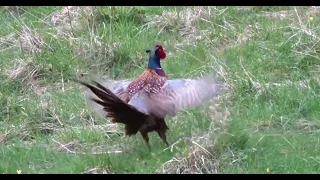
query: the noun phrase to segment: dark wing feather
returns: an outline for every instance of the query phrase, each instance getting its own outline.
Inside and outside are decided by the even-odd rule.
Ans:
[[[109,89],[117,96],[121,99],[124,100],[127,95],[126,93],[126,89],[132,80],[131,79],[125,80],[121,80],[117,81],[109,80],[108,79],[97,84],[100,84],[99,88],[103,90],[105,90],[104,86],[105,87]],[[103,106],[100,104],[98,104],[90,99],[94,98],[95,99],[100,98],[97,94],[93,93],[94,92],[90,90],[86,90],[85,93],[86,100],[89,107],[96,113],[102,117],[106,117],[108,114],[107,112],[103,110]],[[94,84],[98,86],[96,83]]]
[[[112,91],[107,88],[104,87],[100,84],[94,81],[92,82],[96,85],[94,86],[84,82],[78,81],[78,82],[87,87],[99,98],[91,98],[90,100],[102,106],[104,111],[108,112],[108,116],[112,118],[113,118],[113,122],[122,123],[126,125],[126,135],[132,135],[136,134],[139,129],[148,117],[148,115],[139,111],[134,107],[128,104],[115,95]]]

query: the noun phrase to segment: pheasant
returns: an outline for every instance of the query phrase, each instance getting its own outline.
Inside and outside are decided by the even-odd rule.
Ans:
[[[81,81],[77,81],[92,91],[87,91],[87,101],[92,108],[98,113],[104,117],[110,117],[112,123],[121,123],[125,125],[125,135],[130,136],[135,135],[139,132],[151,151],[151,147],[149,141],[148,133],[156,131],[164,143],[169,146],[166,135],[167,130],[170,130],[165,122],[166,116],[174,116],[180,110],[198,106],[211,97],[215,96],[220,92],[221,86],[213,77],[207,76],[196,79],[176,79],[168,80],[166,75],[161,66],[160,61],[166,58],[166,54],[161,45],[157,45],[151,50],[146,51],[149,55],[149,59],[148,66],[141,75],[134,79],[125,80],[117,82],[110,80],[101,84],[93,80],[91,84]]]

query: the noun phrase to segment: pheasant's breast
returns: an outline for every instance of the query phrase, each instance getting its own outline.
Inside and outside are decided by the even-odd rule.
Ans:
[[[142,89],[143,89],[149,93],[158,93],[164,85],[167,80],[168,79],[164,76],[160,76],[155,70],[151,69],[146,69],[143,73],[128,86],[127,91],[130,95],[131,96],[132,96]]]
[[[164,77],[157,77],[159,78],[155,78],[149,81],[147,85],[146,85],[144,89],[148,92],[151,93],[159,93],[162,88],[164,85],[167,79]]]

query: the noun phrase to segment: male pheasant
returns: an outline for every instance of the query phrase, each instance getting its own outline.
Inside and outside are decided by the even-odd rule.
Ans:
[[[166,136],[166,132],[169,128],[165,122],[165,116],[174,116],[176,112],[182,109],[200,106],[201,103],[219,93],[221,85],[214,78],[209,76],[196,79],[176,79],[168,80],[166,75],[161,66],[160,61],[166,58],[166,54],[161,45],[157,45],[151,50],[146,51],[149,55],[149,61],[148,66],[138,78],[120,81],[114,81],[110,80],[103,83],[99,83],[95,81],[90,84],[81,81],[77,81],[91,90],[87,92],[87,101],[94,110],[105,117],[111,117],[113,123],[121,123],[125,124],[125,134],[129,136],[135,135],[139,131],[151,151],[148,133],[156,131],[165,144],[169,146]]]

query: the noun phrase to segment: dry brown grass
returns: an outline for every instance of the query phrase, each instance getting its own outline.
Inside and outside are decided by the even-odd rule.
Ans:
[[[102,142],[92,142],[86,143],[75,140],[70,141],[65,141],[65,139],[71,139],[67,137],[70,133],[81,134],[82,131],[98,132],[102,134],[104,138],[110,139],[114,136],[120,136],[124,137],[124,132],[120,129],[118,124],[107,123],[102,125],[96,125],[92,124],[85,126],[69,126],[65,128],[57,128],[53,137],[52,142],[49,148],[53,148],[59,150],[57,151],[64,152],[74,154],[114,154],[123,153],[125,147],[120,147],[119,145],[115,145],[105,144]]]
[[[216,145],[219,143],[219,137],[226,133],[227,127],[230,121],[230,110],[227,108],[229,103],[231,103],[234,93],[231,86],[228,83],[223,84],[221,93],[215,97],[207,104],[210,110],[211,117],[212,121],[209,127],[208,132],[200,132],[192,134],[191,138],[186,138],[180,139],[165,150],[172,150],[178,144],[183,141],[185,142],[189,142],[189,148],[188,152],[181,152],[182,154],[186,154],[188,155],[175,157],[162,165],[162,167],[157,170],[156,173],[163,174],[215,174],[219,173],[219,160],[220,158],[218,153],[216,153],[217,149]],[[220,67],[220,68],[217,72],[221,78],[227,78],[225,73],[226,69],[222,66],[216,65]]]
[[[124,151],[120,150],[120,147],[107,145],[103,145],[98,143],[81,143],[78,141],[71,141],[63,143],[58,141],[54,139],[51,140],[56,144],[53,147],[51,146],[47,148],[52,149],[57,149],[57,151],[74,154],[115,154],[124,153],[122,152]]]
[[[200,137],[195,136],[190,139],[185,139],[190,142],[190,145],[188,155],[185,157],[175,157],[162,165],[162,167],[157,170],[156,173],[161,174],[218,174],[218,168],[219,162],[213,153],[214,151],[214,147],[212,144],[211,138],[209,134],[205,135]],[[177,143],[175,143],[171,146],[173,146]]]
[[[81,174],[114,174],[110,168],[102,168],[97,167],[93,168],[89,169],[89,168],[84,172]]]
[[[11,12],[18,13],[22,13],[26,12],[26,10],[31,6],[3,6],[3,8],[7,11],[11,13]]]
[[[94,17],[96,9],[94,6],[66,6],[61,9],[62,10],[57,11],[52,15],[50,20],[51,22],[55,27],[58,31],[58,33],[62,33],[63,34],[72,32],[78,30],[80,30],[86,26],[82,22],[81,24],[80,18],[84,16],[88,19]]]
[[[266,12],[264,15],[269,18],[273,18],[283,20],[285,19],[293,16],[293,11],[281,10],[283,11],[271,12]]]
[[[35,30],[31,29],[28,27],[24,25],[21,31],[14,32],[0,38],[0,46],[4,49],[16,46],[20,47],[20,49],[24,52],[32,54],[38,53],[42,53],[44,48],[47,47],[45,42],[43,40],[39,33]]]
[[[290,18],[296,18],[296,14],[295,10],[281,10],[283,11],[271,12],[265,12],[264,15],[265,16],[269,18],[279,19],[282,20]],[[298,12],[300,15],[302,17],[306,19],[310,16],[318,16],[316,15],[320,14],[320,7],[318,6],[312,6],[308,8],[304,14],[302,10],[298,10]]]
[[[200,42],[204,42],[209,46],[215,47],[215,52],[223,52],[225,49],[230,48],[244,44],[251,40],[253,36],[257,33],[259,27],[255,27],[252,25],[248,25],[244,30],[240,32],[236,32],[238,38],[237,40],[233,40],[228,37],[222,36],[219,34],[215,34],[212,30],[216,25],[212,23],[211,19],[216,16],[223,14],[228,7],[224,9],[218,9],[214,7],[194,7],[179,11],[165,11],[160,15],[147,16],[146,19],[147,23],[143,25],[139,33],[142,33],[146,28],[151,27],[157,27],[159,30],[159,34],[163,31],[168,31],[177,33],[182,39],[178,42],[173,45],[179,48],[185,46],[196,46]],[[228,19],[224,19],[222,24],[217,25],[227,31],[236,31],[235,24],[232,24],[232,21],[228,21]],[[201,29],[198,24],[200,22],[207,23],[210,28],[206,29]],[[247,9],[250,10],[249,6]],[[214,36],[216,38],[211,38]]]
[[[227,126],[229,122],[230,113],[228,108],[225,108],[224,105],[228,104],[232,96],[232,92],[230,90],[228,86],[223,86],[223,91],[211,101],[209,106],[212,122],[209,128],[210,130],[205,133],[201,132],[193,134],[191,138],[185,138],[181,139],[174,143],[168,148],[164,150],[172,150],[179,143],[183,141],[185,142],[189,142],[189,148],[188,152],[180,152],[183,154],[188,154],[185,156],[175,157],[162,165],[162,167],[157,170],[156,173],[163,174],[215,174],[219,173],[219,160],[218,153],[215,153],[217,144],[219,140],[220,135],[224,134],[227,129]]]
[[[70,42],[73,47],[75,54],[85,60],[90,61],[95,61],[93,64],[97,65],[95,66],[99,66],[102,64],[99,64],[99,60],[103,60],[105,64],[112,63],[116,56],[115,51],[121,47],[121,43],[113,43],[107,44],[103,43],[102,39],[96,35],[92,34],[91,36],[90,34],[90,39],[85,39],[77,38]]]
[[[10,141],[12,139],[19,139],[23,141],[32,142],[32,141],[37,135],[34,133],[37,132],[44,134],[50,134],[54,132],[57,127],[55,124],[51,123],[39,123],[35,124],[27,123],[22,123],[18,126],[14,126],[6,131],[6,133],[0,135],[0,143],[6,143]],[[11,144],[12,142],[8,143]]]
[[[312,6],[310,7],[309,7],[307,11],[307,15],[319,15],[320,13],[320,6]]]
[[[179,43],[178,45],[196,45],[197,41],[201,40],[203,32],[197,29],[196,30],[196,26],[197,22],[202,20],[205,21],[211,16],[211,8],[198,6],[199,7],[194,7],[182,10],[183,11],[163,11],[161,15],[146,16],[146,23],[140,31],[140,33],[146,29],[144,28],[157,27],[159,30],[159,34],[163,31],[170,31],[172,32],[177,31],[180,36],[184,38],[184,42]]]
[[[44,41],[43,40],[38,33],[34,30],[32,30],[26,26],[24,26],[21,33],[19,38],[22,50],[23,50],[30,53],[41,53],[45,45]]]
[[[79,132],[85,130],[87,130],[99,132],[104,132],[107,138],[108,136],[108,134],[123,134],[123,133],[118,124],[108,123],[106,123],[102,125],[94,125],[94,122],[92,122],[90,125],[86,126],[71,126],[67,128],[59,129],[58,128],[56,132],[57,136],[64,136],[64,134],[72,132]],[[91,120],[93,121],[93,119]]]
[[[3,37],[0,37],[0,48],[3,49],[9,48],[13,46],[17,46],[17,41],[18,43],[17,39],[18,39],[16,34],[15,33],[11,33]]]
[[[243,6],[239,7],[237,7],[235,8],[239,11],[247,12],[252,10],[254,8],[251,6]]]
[[[181,12],[175,11],[163,11],[161,15],[156,15],[148,16],[146,17],[147,25],[149,26],[153,26],[157,27],[162,30],[167,30],[172,31],[177,25],[179,29],[186,28],[191,28],[192,30],[193,26],[195,26],[196,22],[202,19],[206,19],[210,15],[210,11],[204,7],[192,7],[194,8],[190,8],[180,11]]]
[[[91,25],[96,23],[96,18],[98,14],[98,9],[94,6],[65,6],[60,10],[53,13],[50,20],[58,34],[53,36],[57,39],[65,39],[70,45],[73,49],[74,55],[77,56],[86,61],[91,61],[92,66],[97,67],[104,67],[108,66],[114,62],[116,58],[115,52],[120,48],[121,44],[117,42],[105,44],[103,38],[105,37],[98,36]],[[79,37],[75,35],[75,32],[79,32],[80,30],[88,32],[86,36]],[[79,71],[75,74],[79,77],[85,76],[89,72]]]
[[[303,130],[308,132],[312,132],[316,130],[319,130],[320,128],[320,124],[316,121],[312,121],[301,119],[302,120],[298,120],[296,123],[296,127],[297,125],[298,129]]]
[[[39,81],[38,79],[40,74],[51,70],[51,66],[49,64],[48,67],[44,67],[32,61],[32,59],[15,59],[15,64],[12,69],[7,70],[8,77],[14,79],[20,80],[25,89],[30,89],[34,91],[35,93],[39,95],[43,93],[46,89],[47,88],[41,86]]]

